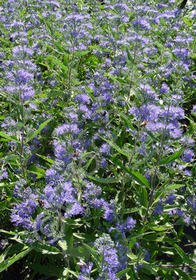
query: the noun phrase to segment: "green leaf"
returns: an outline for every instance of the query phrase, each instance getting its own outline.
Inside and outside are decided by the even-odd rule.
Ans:
[[[85,172],[87,169],[88,169],[92,162],[96,157],[96,155],[93,155],[89,160],[85,166],[84,167]],[[82,158],[85,156],[83,155],[80,157]],[[92,154],[91,152],[90,154]]]
[[[151,274],[149,275],[156,275],[156,273],[158,269],[155,267],[153,267],[151,263],[148,263],[144,261],[142,261],[143,265],[142,268],[146,270]]]
[[[49,69],[50,67],[50,66],[44,63],[40,62],[38,62],[38,66],[44,66],[44,67]]]
[[[131,170],[123,165],[117,158],[116,162],[119,166],[134,178],[136,182],[137,181],[140,185],[144,186],[143,185],[149,188],[150,188],[150,184],[146,178],[141,174],[138,172]]]
[[[185,23],[186,24],[190,27],[194,25],[186,18],[184,16],[183,19]]]
[[[117,277],[120,278],[126,273],[130,272],[131,270],[131,268],[127,268],[121,271],[116,274]]]
[[[26,142],[25,141],[25,145],[27,143],[40,133],[42,129],[44,129],[47,125],[52,119],[53,118],[49,119],[44,122],[39,126],[38,130],[30,134]]]
[[[171,229],[174,227],[170,225],[158,225],[156,226],[151,226],[150,229],[156,231],[160,232],[163,231],[168,231],[166,230]]]
[[[86,51],[78,51],[74,54],[78,57],[85,56],[91,52],[88,50]]]
[[[129,127],[130,128],[133,130],[135,130],[135,129],[132,124],[130,119],[126,114],[122,113],[120,113],[120,115],[122,118],[126,123]]]
[[[75,245],[71,252],[71,256],[75,258],[77,257],[77,258],[81,257],[79,258],[87,258],[85,257],[89,258],[90,254],[89,250],[85,247],[83,246],[78,246],[77,248]]]
[[[17,233],[10,231],[11,232],[4,230],[0,229],[0,232],[6,234],[15,236],[18,235]]]
[[[121,84],[122,83],[123,84],[127,84],[127,82],[120,78],[116,78],[109,74],[105,73],[104,72],[104,76],[109,77],[114,81]]]
[[[60,61],[54,57],[53,56],[49,56],[51,59],[52,57],[53,63],[54,61],[57,65],[58,63],[58,67],[59,65],[61,69],[66,73],[67,73],[68,69],[68,67],[66,66]]]
[[[134,64],[134,59],[132,57],[130,52],[128,48],[126,49],[127,53],[127,56],[130,61]]]
[[[173,246],[176,250],[177,254],[181,257],[184,263],[190,264],[190,265],[194,263],[194,261],[190,259],[189,258],[183,250],[176,244],[173,245]]]
[[[51,164],[55,161],[53,160],[48,158],[42,155],[40,155],[36,153],[36,155],[43,159],[49,163]]]
[[[49,30],[50,30],[51,34],[53,34],[53,29],[52,31],[51,25],[48,21],[47,23],[47,18],[46,20],[40,12],[38,15],[41,21],[45,23]]]
[[[150,77],[153,77],[157,75],[158,74],[160,73],[158,72],[154,72],[156,73],[145,74],[141,77],[143,78]]]
[[[180,157],[184,149],[184,147],[181,148],[181,149],[172,155],[168,157],[161,159],[159,163],[161,165],[167,164],[171,162]]]
[[[59,90],[53,91],[52,90],[46,94],[48,95],[46,96],[51,97],[59,97],[65,94],[64,93],[64,92]]]
[[[84,243],[82,245],[90,252],[93,257],[93,258],[97,264],[98,266],[99,264],[99,256],[96,251],[97,250],[95,250],[91,247],[88,245]]]
[[[139,184],[144,185],[149,188],[150,188],[150,184],[147,179],[140,174],[140,173],[133,170],[129,170],[129,173]]]
[[[162,18],[160,18],[160,22],[164,25],[167,25],[166,21]]]
[[[175,271],[177,271],[179,275],[181,275],[183,278],[183,280],[191,280],[194,278],[189,277],[189,275],[180,269],[176,268],[175,267]]]
[[[74,242],[73,242],[74,240],[73,235],[73,231],[71,226],[68,226],[66,229],[65,235],[66,234],[65,240],[66,238],[68,248],[67,249],[70,254],[71,252],[72,251]]]
[[[3,255],[6,254],[11,247],[8,248],[6,253],[5,251],[0,257],[0,258],[4,260],[0,263],[0,272],[2,272],[17,261],[21,259],[29,253],[32,249],[26,246],[24,246],[23,250],[21,252],[5,259]]]
[[[65,251],[67,250],[67,243],[64,239],[64,241],[59,240],[58,243],[58,244],[64,252]]]
[[[5,163],[12,163],[17,161],[18,159],[19,161],[19,156],[17,155],[11,154],[7,156],[6,156],[3,158],[1,159],[5,161]]]
[[[121,147],[119,147],[115,144],[109,140],[104,138],[101,136],[99,137],[101,138],[105,141],[110,144],[111,148],[112,147],[121,154],[127,157],[128,157],[128,156],[127,152],[126,152],[121,149],[119,148]]]
[[[88,179],[92,180],[96,182],[98,182],[104,184],[111,184],[118,183],[120,180],[117,178],[102,178],[90,176],[88,176]]]
[[[48,244],[44,244],[39,242],[34,242],[31,246],[32,249],[38,252],[41,252],[43,254],[51,254],[53,255],[62,254],[60,250],[55,247]]]
[[[148,206],[148,198],[147,191],[145,187],[141,187],[140,201],[141,205],[147,208]]]
[[[33,270],[34,271],[37,273],[41,274],[42,275],[51,276],[49,277],[54,276],[60,276],[62,272],[63,268],[58,267],[56,264],[49,263],[48,265],[46,264],[33,263],[31,264],[30,265],[30,266]]]
[[[161,141],[160,140],[154,136],[152,132],[150,131],[146,131],[149,136],[154,140],[157,142]]]
[[[45,170],[44,170],[33,165],[34,166],[30,166],[28,169],[28,173],[32,173],[37,175],[37,179],[44,178],[45,176]]]
[[[137,260],[138,258],[138,256],[131,252],[126,256],[132,260]]]
[[[124,213],[127,214],[138,212],[141,210],[141,207],[133,207],[135,208],[126,209],[125,208]],[[133,196],[129,197],[132,201],[132,197]]]
[[[0,132],[0,136],[1,136],[9,141],[13,141],[19,143],[21,142],[14,136],[10,136],[4,133],[5,132]]]
[[[170,181],[170,179],[169,179],[165,181],[164,184],[163,183],[154,195],[153,198],[152,206],[156,204],[160,199],[162,196],[162,198],[165,197],[168,192],[169,191],[170,191],[168,188],[168,184]]]
[[[131,237],[127,237],[127,240],[130,241],[128,246],[130,247],[128,248],[131,248],[133,243],[134,241],[134,243],[139,239],[144,236],[147,235],[151,236],[154,232],[155,231],[150,231],[148,232],[144,232],[140,234],[129,236]]]
[[[65,268],[63,272],[63,276],[65,276],[69,275],[69,273],[73,275],[77,278],[78,278],[78,274],[77,273],[73,271],[68,268]],[[60,279],[62,279],[61,277]],[[67,277],[66,279],[68,279]],[[63,277],[63,279],[64,279],[64,278]],[[59,280],[59,279],[58,278],[58,280]]]
[[[181,188],[185,186],[185,184],[175,184],[167,186],[165,190],[172,190]]]

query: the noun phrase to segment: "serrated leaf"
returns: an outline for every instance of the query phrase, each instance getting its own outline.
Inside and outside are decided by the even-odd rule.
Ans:
[[[181,156],[184,149],[184,147],[181,148],[181,149],[172,155],[165,158],[161,159],[159,163],[160,165],[167,164],[173,161]]]

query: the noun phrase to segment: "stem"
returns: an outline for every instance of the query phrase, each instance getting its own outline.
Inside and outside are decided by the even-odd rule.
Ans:
[[[72,55],[71,60],[68,67],[68,90],[70,90],[70,89],[71,85],[70,87],[71,77],[72,67],[71,67],[73,62],[74,56],[75,42],[77,41],[74,40],[72,47]],[[76,30],[75,21],[74,22],[74,32]]]
[[[143,220],[143,224],[141,228],[142,230],[144,226],[147,219],[148,214],[151,206],[154,193],[155,189],[155,183],[157,171],[159,163],[161,156],[162,151],[163,149],[163,145],[165,137],[166,129],[168,121],[168,119],[166,119],[165,129],[164,127],[163,132],[161,140],[161,145],[160,149],[156,163],[155,169],[154,171],[152,183],[152,187],[150,195],[150,199],[149,200],[147,209]],[[169,105],[168,107],[168,113],[169,111]]]
[[[58,210],[59,226],[59,229],[62,236],[62,221],[61,210],[61,206]]]
[[[165,264],[161,265],[157,265],[157,267],[171,267],[178,268],[181,266],[179,265],[174,265]],[[196,263],[194,263],[189,265],[183,264],[184,268],[185,266],[188,267],[195,266],[196,264]],[[195,276],[195,278],[196,278],[196,277]]]
[[[26,178],[26,174],[24,164],[24,129],[25,125],[24,112],[24,100],[21,100],[21,104],[22,120],[22,125],[23,123],[22,127],[21,138],[22,136],[21,143],[21,147],[20,160],[22,168],[23,176],[25,180]]]
[[[156,164],[156,165],[153,177],[152,188],[150,195],[150,198],[148,204],[147,210],[144,217],[143,222],[142,229],[144,226],[149,212],[150,206],[151,206],[154,193],[155,188],[156,172],[157,174],[158,165],[160,160],[161,154],[163,147],[163,142],[162,140],[161,147],[158,157]]]
[[[129,101],[131,96],[131,91],[133,83],[134,69],[134,67],[132,67],[131,75],[130,88],[128,99]],[[134,52],[133,65],[135,65],[136,59],[136,54],[138,43],[136,40],[136,44],[134,48]],[[128,105],[127,107],[127,115],[128,113]]]

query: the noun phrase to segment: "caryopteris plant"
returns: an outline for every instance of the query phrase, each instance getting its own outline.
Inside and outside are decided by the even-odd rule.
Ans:
[[[195,1],[183,4],[177,1],[126,1],[104,0],[87,1],[5,0],[0,9],[1,26],[0,37],[1,50],[0,55],[0,101],[2,114],[0,118],[0,173],[1,203],[0,218],[2,223],[1,260],[0,269],[2,280],[7,279],[13,274],[20,279],[76,279],[80,280],[161,279],[196,279],[194,246],[196,241],[194,236],[196,207],[195,188],[196,167],[195,163],[196,77],[195,65],[196,49],[196,24]]]

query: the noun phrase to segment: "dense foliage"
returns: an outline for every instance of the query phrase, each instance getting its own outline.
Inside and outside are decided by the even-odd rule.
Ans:
[[[16,279],[76,279],[80,280],[155,279],[196,279],[194,246],[196,239],[194,235],[196,211],[195,183],[196,169],[195,158],[196,98],[196,2],[169,0],[162,1],[68,0],[6,0],[1,3],[0,14],[1,21],[0,40],[0,102],[1,106],[0,127],[0,190],[1,252],[0,279],[10,279],[15,275]]]

